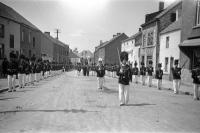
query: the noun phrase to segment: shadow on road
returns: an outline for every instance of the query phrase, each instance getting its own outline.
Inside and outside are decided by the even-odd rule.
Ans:
[[[103,87],[103,92],[108,93],[118,93],[118,91],[112,89],[106,88],[108,87]]]
[[[14,113],[18,113],[22,112],[20,113],[27,112],[32,112],[30,113],[35,112],[41,112],[54,113],[59,112],[68,113],[72,112],[70,113],[82,113],[95,112],[99,112],[97,111],[90,111],[82,109],[73,109],[67,110],[69,109],[66,109],[62,110],[13,110],[5,111],[1,111],[0,114]]]
[[[9,98],[0,98],[0,100],[6,100],[15,99],[19,97],[11,97]]]
[[[128,104],[124,106],[144,106],[153,105],[157,105],[155,104],[143,103],[139,103],[141,104]]]

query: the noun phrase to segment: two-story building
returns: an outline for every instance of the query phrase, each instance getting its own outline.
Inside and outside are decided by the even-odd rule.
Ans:
[[[122,41],[128,38],[128,36],[124,33],[117,33],[117,34],[112,36],[114,37],[108,41],[104,43],[100,44],[100,46],[96,47],[94,54],[95,52],[95,61],[99,60],[98,59],[98,58],[102,58],[104,63],[107,64],[118,64],[120,63],[119,59],[119,55],[118,55],[121,51],[121,45]],[[97,63],[99,62],[94,62]]]
[[[142,36],[141,28],[139,28],[139,32],[128,38],[122,41],[121,48],[122,51],[126,51],[129,55],[129,62],[132,64],[134,64],[135,60],[137,62],[141,62],[139,61],[140,57],[140,48],[141,44]]]
[[[12,16],[14,15],[10,13],[9,10],[13,10],[11,8],[7,6],[0,2],[0,66],[4,57],[5,57],[9,60],[10,59],[9,55],[11,51],[15,51],[18,55],[20,51],[20,23]]]
[[[158,63],[160,62],[160,33],[166,28],[173,23],[181,16],[182,8],[182,2],[181,0],[177,0],[166,8],[164,10],[164,2],[159,2],[159,10],[160,11],[149,14],[146,15],[145,23],[141,25],[142,29],[142,38],[141,57],[141,61],[143,61],[148,67],[150,59],[152,62],[153,60],[153,65],[156,69]]]
[[[163,65],[164,75],[166,77],[165,79],[173,80],[172,79],[172,73],[171,68],[172,68],[174,64],[174,60],[178,59],[179,61],[180,56],[180,52],[179,45],[181,41],[181,28],[182,20],[180,16],[175,22],[170,25],[160,33],[160,63],[164,64]]]
[[[183,68],[182,75],[182,80],[192,82],[191,75],[191,70],[195,68],[197,61],[196,63],[197,58],[200,58],[200,0],[184,0],[182,6],[182,24],[181,31],[182,29],[181,36],[181,41],[182,43],[180,45],[180,64]]]

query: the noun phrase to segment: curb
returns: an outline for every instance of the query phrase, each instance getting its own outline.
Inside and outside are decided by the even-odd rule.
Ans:
[[[0,88],[0,93],[2,93],[8,91],[8,86],[7,88],[1,89]],[[19,87],[19,85],[14,86],[17,87]]]

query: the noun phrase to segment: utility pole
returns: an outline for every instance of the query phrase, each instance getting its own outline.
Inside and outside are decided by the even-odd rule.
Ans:
[[[59,32],[60,33],[62,32],[58,29],[55,29],[55,32],[57,36],[56,39],[60,39],[58,37]]]

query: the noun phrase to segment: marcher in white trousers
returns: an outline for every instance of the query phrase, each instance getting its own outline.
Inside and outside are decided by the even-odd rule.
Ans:
[[[105,82],[104,77],[97,77],[98,83],[98,89],[102,89],[104,84],[104,80]]]
[[[138,81],[138,75],[133,75],[134,84],[135,82],[137,85]]]
[[[145,76],[143,75],[141,75],[141,79],[142,85],[145,85]]]
[[[19,73],[18,73],[19,86],[19,88],[23,88],[23,82],[24,80],[23,77],[24,79],[23,74]]]
[[[8,85],[9,91],[8,89],[9,92],[14,91],[16,91],[15,87],[16,81],[15,83],[16,79],[16,75],[9,75],[7,76],[8,80]]]
[[[162,80],[161,79],[157,79],[157,88],[159,91],[162,87]]]
[[[153,76],[148,76],[148,86],[151,87],[152,85],[152,80]]]
[[[194,84],[194,88],[193,86],[194,90],[194,94],[193,99],[195,100],[199,100],[200,94],[199,96],[199,92],[200,84]]]
[[[179,79],[173,79],[173,85],[174,93],[177,94],[179,93],[180,86],[181,80]]]
[[[129,90],[130,86],[128,85],[119,84],[119,97],[120,105],[123,104],[127,104],[129,100]]]

